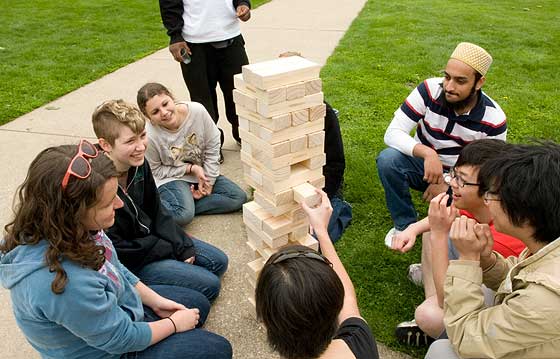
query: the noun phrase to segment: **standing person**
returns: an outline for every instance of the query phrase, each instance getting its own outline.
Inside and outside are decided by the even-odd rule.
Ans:
[[[386,234],[385,244],[391,248],[394,236],[418,220],[412,201],[409,188],[424,192],[424,199],[428,201],[438,194],[446,191],[448,187],[443,180],[443,173],[453,166],[462,148],[471,141],[484,138],[495,138],[505,140],[507,131],[506,116],[497,103],[485,94],[481,89],[485,82],[487,72],[492,62],[490,54],[482,48],[474,44],[463,42],[456,47],[445,67],[444,77],[427,79],[415,89],[395,112],[394,117],[386,131],[384,139],[389,148],[384,149],[376,159],[379,176],[385,191],[386,203],[395,226]],[[410,136],[411,130],[417,130],[414,137]]]
[[[480,224],[465,216],[455,219],[451,227],[450,236],[459,256],[458,260],[450,261],[444,284],[444,321],[449,340],[437,340],[429,349],[426,358],[505,358],[512,359],[557,358],[560,352],[560,280],[560,215],[558,179],[560,175],[560,146],[552,142],[538,145],[512,145],[509,150],[489,160],[481,167],[479,175],[486,205],[491,213],[496,230],[520,239],[528,247],[517,257],[512,256],[507,258],[492,250],[493,236],[488,225]],[[483,292],[479,289],[482,283],[496,291],[495,306],[484,308]]]
[[[379,359],[377,345],[369,327],[360,314],[353,284],[337,254],[328,234],[327,227],[332,210],[328,197],[324,192],[317,190],[321,194],[322,202],[315,208],[311,208],[303,203],[302,206],[306,212],[320,244],[322,254],[303,246],[293,246],[284,248],[270,257],[259,276],[255,293],[257,318],[265,324],[269,344],[285,359],[310,358],[336,358]]]
[[[232,349],[228,341],[220,336],[198,328],[206,319],[210,306],[208,301],[201,293],[181,287],[158,285],[150,289],[120,263],[112,244],[102,230],[113,225],[116,210],[122,207],[123,203],[117,194],[118,174],[111,160],[100,152],[89,142],[82,140],[78,146],[61,146],[44,149],[31,163],[25,180],[18,190],[14,219],[5,227],[5,238],[0,243],[0,283],[10,291],[13,310],[17,323],[32,346],[45,358],[232,358]]]
[[[107,232],[115,247],[123,264],[148,285],[163,284],[181,286],[199,291],[211,301],[217,297],[221,287],[220,278],[227,269],[228,258],[220,249],[190,236],[178,225],[163,207],[148,163],[144,158],[147,142],[145,126],[145,118],[138,108],[121,100],[110,100],[99,106],[92,115],[92,123],[101,148],[112,159],[119,174],[118,195],[125,204],[116,211],[115,224],[109,228]]]
[[[228,213],[240,210],[247,199],[246,193],[236,184],[220,173],[219,156],[220,141],[218,129],[203,106],[195,102],[175,101],[169,90],[159,83],[148,83],[138,90],[137,102],[140,109],[150,120],[146,125],[149,145],[145,156],[149,162],[156,182],[162,203],[178,224],[183,225],[190,223],[195,215]]]
[[[159,0],[160,10],[163,23],[170,38],[169,50],[176,61],[180,63],[182,74],[189,91],[191,100],[202,104],[206,109],[216,124],[219,118],[216,89],[218,82],[223,94],[227,120],[231,123],[233,139],[239,144],[241,143],[238,130],[238,119],[233,98],[233,91],[234,87],[233,76],[241,72],[241,67],[248,64],[248,58],[244,47],[245,43],[240,28],[239,21],[248,21],[251,15],[250,10],[251,5],[249,0],[234,0],[230,1],[212,0]],[[220,163],[224,161],[220,151]],[[221,134],[221,142],[223,145],[223,130]],[[187,55],[190,60],[186,60]]]

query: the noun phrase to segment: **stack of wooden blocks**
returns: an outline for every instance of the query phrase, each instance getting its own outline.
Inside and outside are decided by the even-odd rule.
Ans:
[[[309,223],[300,203],[304,201],[311,206],[316,205],[321,199],[314,189],[325,187],[322,171],[326,158],[324,151],[324,118],[327,111],[323,101],[322,84],[319,77],[320,65],[303,58],[295,56],[243,66],[242,74],[234,76],[235,85],[234,99],[239,117],[239,131],[242,142],[241,155],[246,183],[254,188],[254,201],[247,203],[243,206],[243,219],[246,226],[248,240],[247,244],[254,255],[254,260],[247,264],[252,292],[248,299],[254,305],[253,293],[259,273],[268,258],[282,247],[293,244],[300,244],[318,250],[318,242],[308,233]]]

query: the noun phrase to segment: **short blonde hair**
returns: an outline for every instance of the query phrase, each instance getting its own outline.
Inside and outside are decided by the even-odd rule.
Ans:
[[[121,99],[116,100],[110,100],[106,101],[97,107],[92,116],[92,124],[97,138],[104,138],[110,145],[115,145],[115,140],[119,137],[119,133],[121,126],[125,126],[131,129],[137,135],[141,134],[144,130],[146,121],[145,117],[137,107],[132,104],[128,103]]]

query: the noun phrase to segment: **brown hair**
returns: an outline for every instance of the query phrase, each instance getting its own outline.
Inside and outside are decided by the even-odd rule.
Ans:
[[[115,141],[118,137],[121,126],[125,126],[131,129],[137,135],[141,134],[145,127],[146,119],[136,106],[121,99],[116,100],[109,100],[97,107],[92,116],[92,124],[97,138],[104,138],[110,145],[114,145]]]
[[[170,91],[163,85],[159,83],[147,83],[138,90],[137,97],[137,104],[142,113],[149,118],[149,116],[146,111],[146,104],[148,100],[155,96],[163,94],[167,95],[173,99],[174,98]]]
[[[91,173],[85,180],[72,176],[65,190],[61,189],[61,183],[70,162],[77,152],[77,145],[66,145],[45,149],[31,162],[25,181],[18,189],[14,201],[13,210],[15,214],[13,220],[4,227],[6,233],[4,241],[0,243],[0,252],[6,253],[21,245],[34,245],[45,239],[49,244],[45,254],[45,260],[51,272],[57,273],[50,287],[55,294],[62,294],[68,280],[67,275],[61,264],[62,260],[67,259],[97,271],[105,261],[103,247],[98,246],[91,238],[89,231],[81,223],[88,209],[98,202],[100,189],[111,178],[118,175],[111,159],[102,154],[90,160]]]

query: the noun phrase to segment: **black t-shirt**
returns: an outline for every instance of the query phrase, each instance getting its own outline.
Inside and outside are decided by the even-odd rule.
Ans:
[[[363,319],[356,317],[352,317],[345,320],[341,325],[334,339],[342,339],[346,343],[357,359],[379,359],[378,349],[375,340],[367,323]]]

